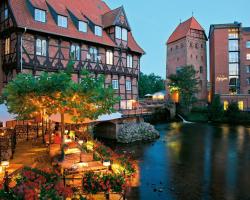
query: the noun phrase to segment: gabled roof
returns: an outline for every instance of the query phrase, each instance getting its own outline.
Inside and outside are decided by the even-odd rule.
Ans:
[[[198,22],[194,17],[191,17],[191,18],[179,24],[175,30],[169,38],[167,42],[167,44],[174,42],[183,38],[186,37],[190,29],[198,30],[203,31],[205,32],[201,25]]]
[[[105,29],[106,28],[112,26],[118,25],[128,29],[129,30],[131,30],[130,26],[127,19],[124,8],[123,7],[119,7],[119,8],[112,10],[104,14],[102,20]]]
[[[97,36],[90,30],[86,33],[79,32],[77,28],[71,19],[69,11],[77,18],[80,20],[87,21],[89,20],[96,25],[104,27],[103,22],[103,15],[111,11],[111,10],[104,1],[100,0],[9,0],[9,4],[14,16],[16,22],[18,27],[23,28],[27,27],[27,30],[30,30],[47,33],[55,35],[67,37],[95,43],[113,47],[117,46],[115,42],[110,38],[106,31],[103,31],[103,36],[101,37]],[[28,7],[27,2],[29,2],[35,8],[41,9],[46,11],[46,23],[43,23],[35,21]],[[68,28],[58,27],[56,23],[48,6],[52,7],[54,11],[58,14],[68,17]],[[142,54],[145,53],[135,41],[131,32],[128,36],[128,48],[132,51]]]

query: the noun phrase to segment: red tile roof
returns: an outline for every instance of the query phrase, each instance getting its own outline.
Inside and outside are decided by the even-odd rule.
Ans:
[[[32,5],[36,8],[39,8],[47,11],[46,15],[47,19],[46,23],[43,23],[35,21],[27,6],[26,0],[9,0],[10,6],[15,18],[18,27],[26,28],[32,30],[63,36],[91,42],[105,45],[115,47],[116,45],[114,41],[110,38],[108,34],[104,31],[102,37],[97,36],[89,29],[87,33],[79,32],[77,28],[73,23],[70,17],[68,10],[72,12],[80,20],[86,20],[86,16],[90,20],[95,24],[103,27],[102,16],[106,13],[110,12],[111,10],[104,1],[100,0],[29,0]],[[48,5],[49,5],[59,14],[64,15],[68,17],[68,28],[58,27],[49,10]],[[132,51],[143,54],[144,52],[140,47],[135,41],[131,32],[128,36],[128,47]]]
[[[204,31],[204,29],[202,27],[194,17],[191,17],[191,18],[187,20],[184,22],[180,23],[172,34],[169,38],[167,42],[167,44],[174,42],[183,38],[186,37],[190,29],[201,30],[199,31]]]

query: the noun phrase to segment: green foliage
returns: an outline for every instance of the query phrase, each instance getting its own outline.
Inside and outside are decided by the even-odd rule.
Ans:
[[[168,77],[169,81],[169,87],[172,88],[178,88],[178,89],[180,96],[180,104],[183,108],[189,112],[191,105],[196,101],[195,94],[199,93],[198,92],[198,80],[196,77],[197,72],[195,70],[193,66],[185,66],[178,70],[176,74],[173,74]]]
[[[119,100],[114,97],[114,92],[111,87],[107,88],[103,87],[104,83],[104,75],[93,79],[93,75],[87,71],[83,70],[81,73],[81,81],[79,84],[74,82],[71,77],[74,62],[70,61],[66,70],[55,73],[50,73],[44,72],[37,78],[36,78],[30,74],[20,74],[6,86],[3,92],[3,99],[7,106],[10,112],[17,115],[19,119],[29,119],[39,114],[43,116],[49,116],[53,114],[59,113],[63,115],[66,113],[73,115],[73,121],[80,122],[87,118],[92,119],[96,119],[99,115],[113,113],[113,105]]]
[[[222,103],[221,105],[220,97],[219,95],[215,95],[209,108],[209,120],[216,122],[218,122],[222,120],[223,119],[224,111]]]
[[[228,106],[228,108],[225,113],[225,116],[228,122],[233,123],[241,118],[240,116],[241,112],[238,107],[238,104],[235,102],[231,102]]]
[[[149,75],[141,73],[140,72],[140,77],[138,85],[139,89],[139,97],[143,99],[146,94],[153,94],[162,90],[165,90],[165,86],[164,81],[161,77],[156,75],[153,73],[149,74]]]

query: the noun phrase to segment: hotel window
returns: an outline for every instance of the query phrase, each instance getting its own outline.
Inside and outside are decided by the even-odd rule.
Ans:
[[[238,105],[239,110],[243,111],[244,109],[244,102],[242,101],[240,101],[239,100]]]
[[[133,59],[132,55],[127,55],[127,67],[132,68],[133,66]]]
[[[250,78],[247,78],[247,84],[250,85]]]
[[[10,53],[10,37],[9,37],[5,39],[5,55],[11,54]]]
[[[81,52],[79,45],[71,45],[70,55],[73,60],[80,60],[80,56]]]
[[[42,56],[46,56],[47,54],[47,44],[46,40],[37,39],[36,42],[36,55]]]
[[[102,27],[99,26],[95,26],[95,34],[96,36],[100,36],[101,38],[102,34]]]
[[[250,54],[246,54],[246,60],[250,60]]]
[[[126,90],[131,91],[132,90],[131,81],[130,80],[126,80]]]
[[[113,65],[113,52],[110,50],[109,49],[106,53],[106,64],[111,65]]]
[[[229,52],[229,62],[239,62],[239,53],[237,52]]]
[[[118,80],[112,80],[112,88],[116,90],[119,89],[119,84]]]
[[[80,32],[85,32],[86,34],[87,30],[87,23],[82,21],[79,21],[78,26],[80,27],[78,27]]]
[[[98,52],[96,47],[90,47],[89,50],[90,60],[94,62],[97,62]]]
[[[239,64],[237,63],[233,64],[229,64],[229,76],[237,76],[238,74]]]
[[[225,112],[227,110],[229,105],[228,101],[224,101],[223,105],[224,109]]]
[[[231,39],[238,39],[239,37],[239,33],[238,29],[230,29],[229,31],[228,38]]]
[[[250,73],[250,66],[246,66],[246,69],[247,73]]]
[[[45,23],[46,21],[46,14],[44,10],[36,9],[35,10],[35,20],[41,22]]]
[[[60,15],[58,15],[58,26],[65,28],[67,28],[68,24],[67,19],[67,17]]]
[[[229,40],[229,51],[238,51],[239,49],[239,44],[238,40]]]
[[[128,37],[128,33],[127,29],[124,29],[123,27],[122,32],[122,39],[123,41],[127,41]]]
[[[246,44],[246,48],[250,48],[250,41],[247,41]]]
[[[238,86],[239,81],[238,76],[233,76],[229,77],[229,86],[236,86],[234,87]]]

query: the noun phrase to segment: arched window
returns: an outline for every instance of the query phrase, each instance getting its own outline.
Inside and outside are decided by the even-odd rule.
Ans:
[[[36,41],[36,55],[42,56],[46,56],[47,54],[47,42],[46,40],[38,39]]]

